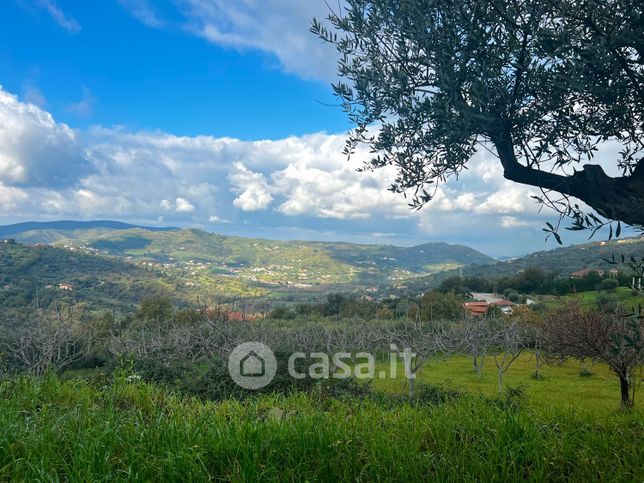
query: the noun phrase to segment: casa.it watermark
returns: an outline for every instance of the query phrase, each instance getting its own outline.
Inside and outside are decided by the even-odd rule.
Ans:
[[[295,352],[290,355],[286,364],[288,373],[291,378],[298,380],[309,378],[314,380],[327,379],[346,379],[352,377],[356,379],[396,379],[399,369],[399,362],[402,361],[404,376],[409,379],[414,379],[416,375],[411,369],[413,361],[416,355],[408,347],[401,351],[396,345],[391,344],[386,363],[386,369],[382,367],[377,373],[376,357],[372,354],[365,352],[352,353],[348,352],[337,352],[330,354],[322,352]],[[236,347],[231,353],[228,359],[228,368],[230,376],[236,384],[243,388],[251,390],[257,390],[269,385],[277,373],[278,363],[273,351],[265,344],[258,342],[247,342]]]

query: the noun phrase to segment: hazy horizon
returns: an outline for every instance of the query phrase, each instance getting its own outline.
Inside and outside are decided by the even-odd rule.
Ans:
[[[178,226],[151,221],[145,221],[109,219],[49,219],[47,220],[25,220],[8,223],[0,223],[0,228],[7,226],[24,223],[82,222],[114,222],[123,223],[145,228],[199,229],[207,232],[236,237],[253,238],[281,241],[299,241],[349,243],[381,245],[390,245],[402,247],[411,247],[431,243],[438,243],[443,242],[452,245],[463,245],[474,249],[486,255],[500,260],[520,257],[531,253],[556,249],[561,245],[544,242],[543,248],[510,255],[505,253],[494,254],[478,248],[475,242],[470,244],[457,241],[397,238],[393,237],[373,237],[330,232],[311,231],[283,226],[281,230],[273,228],[269,231],[264,232],[256,227],[241,226],[237,227],[230,225],[221,230],[214,230],[207,226],[192,225],[188,224]],[[574,244],[605,241],[600,236],[599,238],[587,239]],[[574,243],[566,243],[562,246],[570,246]]]

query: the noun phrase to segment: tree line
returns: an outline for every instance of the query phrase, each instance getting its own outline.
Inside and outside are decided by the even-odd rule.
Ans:
[[[276,323],[270,320],[232,317],[229,307],[213,306],[177,311],[163,304],[143,304],[136,317],[116,320],[109,314],[88,320],[73,306],[59,306],[54,309],[31,312],[2,336],[2,367],[5,372],[25,372],[42,376],[47,370],[61,373],[71,369],[103,367],[113,369],[127,360],[148,379],[163,383],[182,381],[205,397],[243,395],[227,376],[226,361],[232,349],[244,342],[262,342],[272,348],[284,366],[285,356],[296,351],[325,353],[329,356],[336,352],[383,354],[393,350],[398,352],[401,358],[409,357],[411,375],[417,374],[428,361],[466,354],[472,361],[472,369],[480,376],[490,360],[497,377],[499,394],[504,391],[504,377],[521,354],[528,351],[533,355],[535,378],[540,378],[542,364],[559,364],[569,359],[602,362],[610,368],[620,382],[620,400],[624,407],[632,407],[644,360],[644,318],[640,312],[610,314],[583,309],[575,302],[543,315],[524,307],[509,317],[478,317],[428,318],[428,305],[420,306],[414,316],[383,320],[367,319],[355,314],[330,324],[314,319],[294,325]],[[267,391],[299,389],[311,381],[293,380],[283,373]],[[414,399],[416,390],[414,378],[408,378],[409,398]]]

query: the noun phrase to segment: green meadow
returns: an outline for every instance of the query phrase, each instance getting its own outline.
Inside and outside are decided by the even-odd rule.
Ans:
[[[583,368],[591,368],[591,375],[582,375],[582,364],[573,360],[560,364],[541,365],[539,380],[535,376],[536,362],[535,355],[531,352],[523,352],[503,376],[504,392],[517,390],[521,393],[524,405],[537,411],[544,407],[554,407],[559,409],[588,411],[600,415],[620,410],[619,381],[605,364],[584,364]],[[492,356],[486,357],[480,378],[474,370],[471,357],[453,356],[447,359],[434,359],[425,364],[419,372],[417,378],[417,384],[427,384],[445,389],[488,398],[498,397],[497,368]],[[384,363],[377,368],[376,375],[381,371],[385,371],[386,377],[381,379],[377,377],[372,382],[374,389],[395,394],[408,394],[408,383],[401,365],[397,370],[396,378],[389,378],[388,364]],[[636,394],[635,407],[641,410],[644,406],[641,399],[644,395]],[[638,385],[642,387],[641,379],[644,374],[640,374]]]

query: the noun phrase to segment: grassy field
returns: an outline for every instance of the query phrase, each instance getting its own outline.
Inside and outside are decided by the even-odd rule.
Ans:
[[[580,376],[580,364],[572,360],[560,365],[541,366],[541,379],[535,379],[535,356],[530,352],[524,352],[513,364],[504,376],[504,388],[522,388],[525,395],[525,403],[529,408],[555,407],[561,409],[568,409],[589,411],[599,415],[616,411],[620,409],[619,381],[605,364],[593,364],[591,376]],[[417,379],[419,383],[426,383],[475,395],[494,397],[498,396],[497,368],[491,355],[486,358],[481,377],[473,370],[472,359],[464,356],[455,356],[445,360],[432,360],[422,368]],[[408,386],[401,366],[397,372],[398,378],[375,379],[373,385],[375,389],[393,393],[406,393]],[[640,409],[644,408],[644,403],[638,399],[639,393],[636,397],[636,407]],[[387,369],[387,365],[383,364],[377,370]]]
[[[597,481],[601,480],[640,481],[644,478],[644,423],[640,414],[609,413],[601,422],[587,412],[548,407],[517,409],[478,397],[463,397],[434,405],[382,400],[348,400],[326,399],[304,394],[265,396],[243,401],[206,402],[174,395],[147,384],[117,379],[113,384],[93,386],[81,380],[62,382],[52,377],[40,381],[22,378],[0,382],[0,480],[137,481],[369,481],[474,480],[483,481],[556,480]]]
[[[640,305],[644,306],[644,295],[640,293],[639,295],[633,295],[632,290],[626,287],[619,287],[612,292],[600,291],[588,291],[560,297],[548,296],[543,296],[542,300],[548,308],[554,308],[559,307],[563,301],[578,301],[583,308],[588,309],[597,309],[598,305],[597,301],[598,297],[602,296],[614,301],[626,310],[630,310]]]

